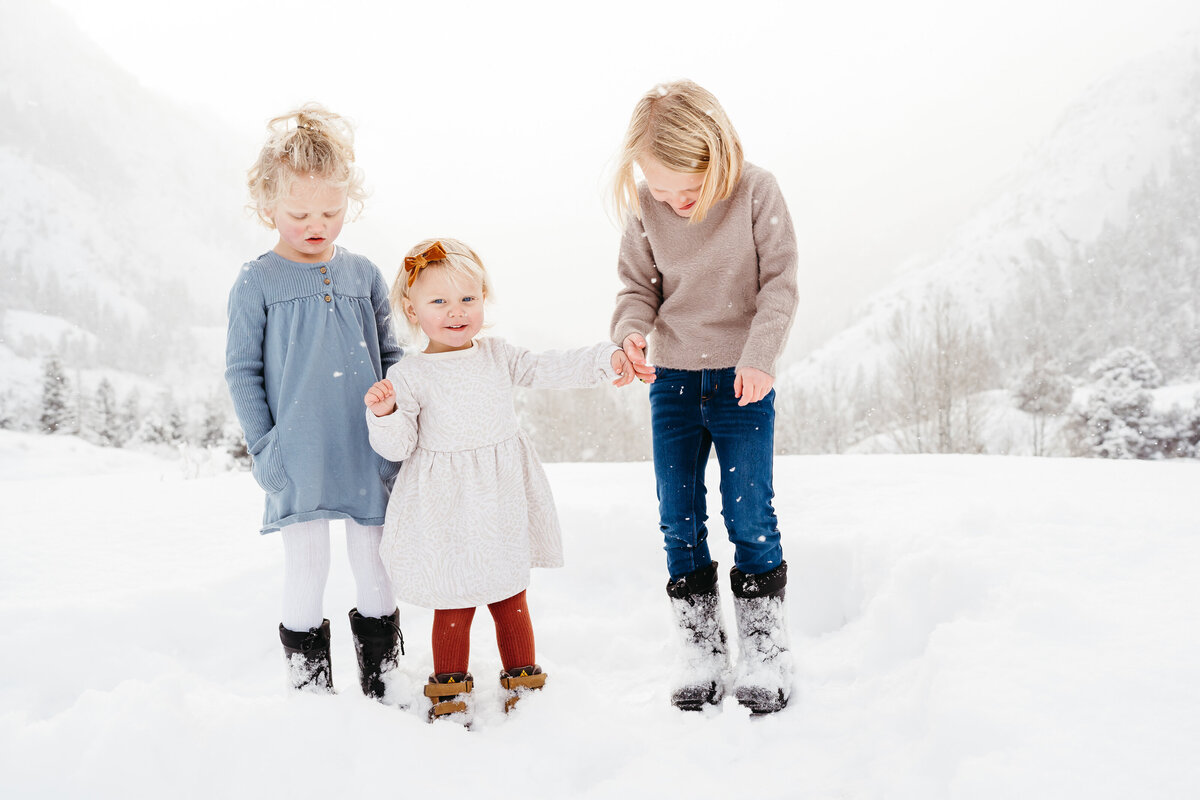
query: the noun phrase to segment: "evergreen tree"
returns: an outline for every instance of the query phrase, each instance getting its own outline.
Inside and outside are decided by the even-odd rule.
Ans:
[[[118,446],[124,446],[133,440],[138,433],[141,423],[140,394],[136,386],[126,395],[116,416],[115,439]]]
[[[164,390],[144,412],[138,434],[139,440],[151,444],[163,444],[174,445],[184,441],[184,428],[181,414],[169,390]]]
[[[1095,361],[1090,368],[1096,382],[1083,414],[1089,449],[1097,457],[1119,459],[1148,458],[1158,453],[1158,442],[1149,435],[1157,423],[1152,412],[1153,398],[1149,390],[1161,380],[1161,373],[1147,356],[1134,348],[1122,347]]]
[[[212,395],[206,402],[204,408],[204,418],[201,423],[199,435],[199,445],[205,448],[214,448],[224,446],[228,438],[227,428],[228,424],[224,406],[217,395]]]
[[[70,405],[70,395],[68,383],[60,361],[56,355],[50,355],[44,360],[43,375],[42,408],[40,418],[41,432],[51,434],[61,431],[67,432],[71,430],[74,420],[73,410]]]
[[[99,443],[104,446],[119,447],[123,442],[120,435],[119,417],[115,391],[112,385],[106,378],[102,378],[97,387],[94,401],[91,406],[92,418],[90,427]]]
[[[10,430],[19,428],[19,412],[15,395],[11,389],[7,389],[0,393],[0,429]]]

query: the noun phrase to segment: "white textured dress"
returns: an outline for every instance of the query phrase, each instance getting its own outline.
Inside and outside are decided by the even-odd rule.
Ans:
[[[403,461],[386,513],[380,553],[400,600],[416,606],[438,609],[473,607],[506,599],[529,587],[530,567],[558,567],[564,564],[560,528],[549,484],[531,441],[519,426],[513,403],[513,387],[570,388],[593,386],[616,377],[610,363],[617,346],[607,343],[575,350],[534,353],[496,338],[479,338],[470,349],[435,354],[411,353],[389,368],[386,375],[395,388],[397,408],[390,416],[378,417],[366,410],[371,447],[387,460]]]

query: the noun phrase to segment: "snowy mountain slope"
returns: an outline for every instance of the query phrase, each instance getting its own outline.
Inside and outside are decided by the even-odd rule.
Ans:
[[[753,720],[731,700],[712,714],[683,714],[668,706],[671,642],[650,464],[548,465],[565,532],[567,567],[535,572],[529,597],[548,686],[506,719],[497,706],[495,637],[485,613],[475,619],[471,662],[482,707],[474,730],[425,723],[417,694],[431,667],[428,610],[401,607],[407,650],[392,696],[414,703],[407,712],[381,707],[358,693],[346,613],[354,594],[338,530],[326,609],[333,626],[335,698],[288,695],[276,630],[281,579],[279,541],[256,534],[262,496],[247,473],[183,480],[176,465],[61,438],[1,433],[0,503],[7,511],[0,537],[0,621],[8,642],[0,667],[0,793],[7,797],[150,798],[403,796],[561,798],[714,797],[960,800],[1182,798],[1200,785],[1200,763],[1189,756],[1200,713],[1199,595],[1200,549],[1192,498],[1200,463],[944,456],[788,457],[777,459],[777,504],[790,571],[790,630],[798,664],[792,704],[778,716]],[[731,554],[722,534],[712,542],[724,574]]]
[[[186,353],[191,327],[218,324],[231,274],[257,245],[242,210],[243,154],[234,154],[227,134],[149,92],[109,60],[67,16],[50,3],[0,0],[5,22],[0,28],[0,213],[0,261],[4,267],[3,307],[64,318],[101,340],[119,340],[124,354],[96,353],[95,358],[140,374],[183,373],[170,367],[179,361],[154,351],[151,340],[169,329]],[[12,347],[20,357],[36,360],[59,347],[61,342],[44,337]],[[192,352],[211,362],[215,353]],[[143,355],[138,343],[152,344]]]
[[[1152,174],[1165,178],[1172,149],[1181,147],[1200,125],[1200,59],[1193,36],[1185,38],[1174,49],[1134,64],[1097,85],[1065,113],[1056,129],[1018,165],[1009,181],[939,251],[902,265],[893,284],[863,305],[858,321],[787,371],[782,380],[803,385],[817,381],[830,372],[861,367],[871,375],[886,358],[889,346],[881,333],[895,312],[919,306],[940,292],[948,291],[970,320],[985,323],[990,309],[1008,302],[1020,271],[1039,265],[1031,246],[1062,255],[1077,243],[1094,241],[1105,224],[1123,225],[1131,196]]]

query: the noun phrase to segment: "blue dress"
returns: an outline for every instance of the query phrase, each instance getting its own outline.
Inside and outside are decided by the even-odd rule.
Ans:
[[[369,260],[338,247],[329,262],[299,264],[270,251],[243,266],[229,295],[225,377],[253,460],[253,475],[267,494],[261,533],[308,520],[350,518],[362,525],[382,525],[398,465],[377,455],[369,444],[362,396],[402,355],[391,324],[387,286],[378,268]]]

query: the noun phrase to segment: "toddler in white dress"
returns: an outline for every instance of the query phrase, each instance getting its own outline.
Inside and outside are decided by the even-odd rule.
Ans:
[[[400,600],[435,610],[432,637],[434,671],[424,692],[432,701],[431,718],[469,710],[468,696],[474,686],[468,667],[470,626],[476,606],[487,604],[495,620],[507,710],[517,701],[519,691],[540,688],[547,677],[535,662],[534,638],[525,597],[532,567],[557,567],[563,564],[561,536],[549,484],[530,440],[518,423],[513,406],[513,386],[567,388],[593,386],[608,380],[623,386],[636,377],[623,351],[611,342],[563,352],[533,353],[496,338],[480,337],[490,282],[481,260],[469,247],[453,239],[426,240],[412,249],[392,291],[392,308],[403,312],[411,328],[422,331],[429,345],[397,362],[364,396],[371,447],[386,459],[403,462],[387,509],[380,554]]]

